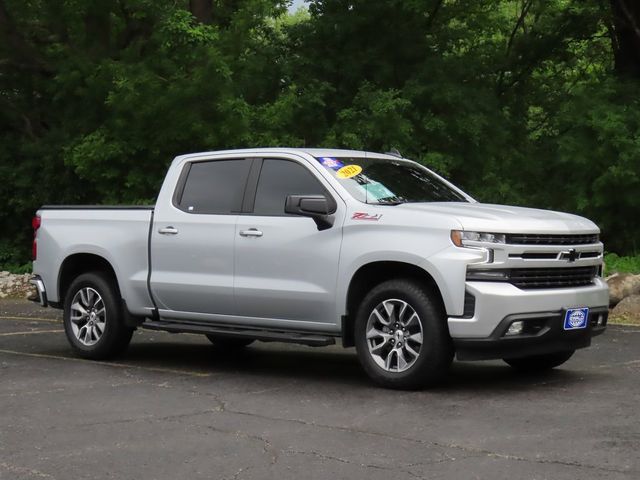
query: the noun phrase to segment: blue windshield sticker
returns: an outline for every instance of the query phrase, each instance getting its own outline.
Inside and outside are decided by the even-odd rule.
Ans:
[[[394,198],[396,195],[381,183],[373,181],[368,181],[370,182],[364,184],[358,185],[361,189],[365,191],[366,197],[367,199],[377,201],[381,199],[390,198]]]
[[[334,170],[338,170],[344,166],[342,162],[335,158],[331,157],[320,157],[319,160],[322,165],[328,168],[330,168]]]

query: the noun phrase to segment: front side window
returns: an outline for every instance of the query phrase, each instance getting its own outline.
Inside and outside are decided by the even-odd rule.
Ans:
[[[284,209],[287,195],[326,195],[325,189],[309,170],[302,165],[293,161],[277,159],[264,159],[257,186],[254,208],[254,215],[285,215]]]
[[[317,159],[345,188],[355,199],[368,204],[381,204],[393,205],[403,203],[432,202],[469,202],[466,197],[449,186],[426,169],[411,162],[399,159],[395,160],[379,158],[348,158],[318,157]]]
[[[252,160],[246,159],[235,159],[233,160],[222,160],[195,162],[191,164],[187,176],[182,193],[177,200],[177,206],[187,212],[197,214],[230,214],[240,212],[245,188]]]

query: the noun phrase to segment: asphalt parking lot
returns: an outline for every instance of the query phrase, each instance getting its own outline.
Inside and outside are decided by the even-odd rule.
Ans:
[[[372,386],[359,366],[353,350],[258,343],[240,354],[220,353],[204,337],[137,331],[127,355],[112,362],[93,362],[74,358],[67,346],[58,312],[19,301],[0,301],[0,479],[266,479],[389,479],[440,478],[463,479],[640,479],[640,327],[613,326],[588,349],[578,352],[563,368],[543,376],[521,376],[500,362],[455,363],[449,382],[435,390],[419,392],[388,391]]]

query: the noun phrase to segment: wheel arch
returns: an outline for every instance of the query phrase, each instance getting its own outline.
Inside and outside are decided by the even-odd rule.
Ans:
[[[342,338],[343,346],[348,347],[355,345],[354,336],[355,317],[357,313],[357,308],[364,297],[372,288],[384,281],[395,278],[408,278],[419,282],[435,294],[439,301],[443,310],[446,311],[443,295],[434,277],[425,269],[412,263],[400,261],[373,261],[359,267],[352,276],[347,289],[345,313],[342,317]]]
[[[59,303],[63,305],[69,288],[74,279],[82,274],[92,272],[102,272],[112,279],[119,297],[120,295],[120,288],[117,276],[115,270],[109,261],[100,255],[89,253],[77,253],[67,256],[61,264],[59,271],[57,284]]]
[[[105,274],[112,281],[116,291],[116,295],[121,304],[124,324],[130,327],[137,327],[144,321],[144,317],[131,314],[127,306],[126,300],[122,297],[122,293],[116,272],[112,265],[107,259],[100,255],[91,253],[77,253],[67,256],[63,261],[59,270],[58,281],[58,288],[59,306],[64,306],[64,302],[69,288],[75,278],[85,273],[98,272]]]

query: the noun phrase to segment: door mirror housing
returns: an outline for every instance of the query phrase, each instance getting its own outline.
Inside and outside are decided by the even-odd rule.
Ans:
[[[285,204],[285,213],[313,218],[319,230],[324,230],[330,228],[333,224],[334,219],[330,216],[335,212],[337,206],[334,199],[329,199],[323,195],[288,195]]]

